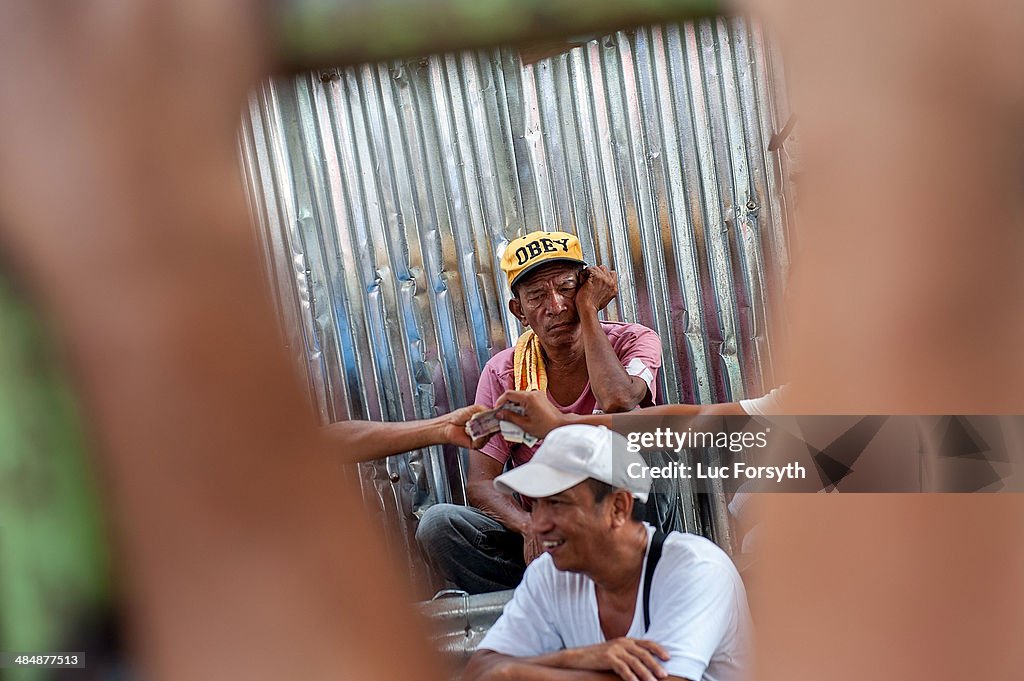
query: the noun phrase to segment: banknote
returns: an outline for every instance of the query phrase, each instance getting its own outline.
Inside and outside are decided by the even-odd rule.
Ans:
[[[502,424],[507,423],[499,420],[496,415],[501,409],[514,413],[521,414],[526,412],[520,405],[513,403],[507,403],[501,407],[477,413],[467,423],[465,427],[467,434],[474,440],[492,435],[502,430]]]
[[[518,426],[508,421],[500,421],[500,430],[503,438],[507,441],[513,443],[521,443],[531,448],[539,439],[526,432]]]

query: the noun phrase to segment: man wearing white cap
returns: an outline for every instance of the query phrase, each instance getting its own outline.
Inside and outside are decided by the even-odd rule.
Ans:
[[[711,541],[695,535],[674,533],[664,536],[639,520],[638,505],[646,502],[651,482],[641,456],[628,451],[625,438],[603,427],[573,424],[552,431],[530,462],[498,477],[494,486],[506,493],[514,492],[533,499],[532,524],[546,553],[531,563],[502,616],[489,631],[465,670],[463,681],[591,679],[737,681],[746,677],[750,628],[749,614],[743,583],[728,556]]]

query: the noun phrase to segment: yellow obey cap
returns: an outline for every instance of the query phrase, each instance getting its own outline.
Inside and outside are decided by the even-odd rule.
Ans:
[[[536,231],[509,242],[502,256],[500,266],[507,276],[510,289],[514,287],[518,280],[540,265],[560,261],[576,263],[586,265],[579,241],[576,236],[568,233]]]

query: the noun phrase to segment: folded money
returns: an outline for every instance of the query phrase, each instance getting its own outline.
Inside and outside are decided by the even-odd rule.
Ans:
[[[503,423],[507,423],[498,420],[496,413],[503,409],[507,411],[521,415],[525,413],[525,409],[521,405],[509,402],[500,407],[480,412],[473,416],[466,424],[465,429],[468,435],[474,440],[492,435],[500,431]]]
[[[500,423],[496,416],[499,409],[492,409],[486,411],[480,412],[473,416],[466,424],[466,433],[474,440],[491,435],[500,431]]]
[[[522,428],[508,421],[499,421],[502,437],[507,441],[513,443],[521,443],[531,448],[539,439],[530,434],[525,432]]]
[[[524,407],[520,404],[512,402],[507,402],[499,408],[512,413],[519,415],[525,415],[526,411]]]

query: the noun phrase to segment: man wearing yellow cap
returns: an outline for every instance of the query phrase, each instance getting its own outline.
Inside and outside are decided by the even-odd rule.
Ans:
[[[527,329],[513,346],[494,355],[484,368],[477,389],[475,403],[491,408],[507,389],[540,391],[563,413],[583,414],[620,412],[654,404],[657,372],[661,364],[661,344],[656,332],[640,325],[599,321],[598,314],[617,294],[616,274],[604,267],[587,267],[578,238],[569,233],[537,231],[510,242],[502,256],[501,265],[513,294],[508,307]],[[541,552],[530,528],[529,514],[519,503],[495,490],[492,482],[506,467],[522,465],[531,459],[539,443],[531,447],[496,436],[470,455],[467,486],[470,507],[444,504],[431,507],[421,519],[416,536],[425,553],[448,580],[471,594],[510,588],[519,583],[526,564]]]

